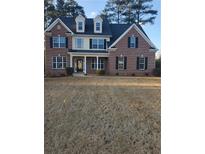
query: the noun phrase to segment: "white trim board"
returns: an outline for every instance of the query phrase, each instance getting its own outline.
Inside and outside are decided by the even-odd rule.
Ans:
[[[101,57],[108,57],[108,53],[89,53],[75,52],[68,52],[68,54],[70,54],[72,56],[81,56],[94,57],[98,56]]]
[[[130,30],[134,27],[136,31],[140,34],[151,47],[156,48],[156,47],[147,37],[137,26],[136,24],[132,24],[118,39],[111,45],[110,45],[109,49],[110,49],[118,43],[116,42],[119,42]]]
[[[44,32],[50,31],[56,24],[60,22],[67,30],[73,34],[73,32],[64,24],[60,18],[57,18],[49,27],[48,26]]]

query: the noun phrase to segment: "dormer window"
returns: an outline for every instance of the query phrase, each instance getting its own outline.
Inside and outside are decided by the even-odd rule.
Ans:
[[[78,22],[78,31],[82,31],[83,29],[83,22]]]
[[[96,22],[96,31],[100,31],[100,23],[98,22]]]
[[[101,17],[99,16],[98,16],[94,18],[94,33],[102,33],[102,23],[103,21]]]
[[[76,22],[76,32],[84,32],[85,30],[85,19],[82,15],[78,15],[75,20]]]

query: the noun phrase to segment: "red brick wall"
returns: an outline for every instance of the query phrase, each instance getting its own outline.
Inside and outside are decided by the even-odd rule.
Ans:
[[[133,73],[137,76],[145,75],[145,73],[147,73],[151,74],[153,70],[155,67],[155,53],[149,51],[150,46],[149,45],[139,33],[133,28],[114,46],[118,49],[115,51],[110,51],[109,56],[108,64],[109,70],[109,74],[114,75],[117,73],[118,73],[121,75],[132,75]],[[147,70],[142,71],[136,69],[136,64],[137,58],[135,57],[141,56],[142,53],[144,57],[148,57],[148,66]],[[125,70],[116,70],[116,56],[120,57],[121,54],[127,57],[127,69]],[[138,37],[138,48],[128,48],[128,37],[132,36],[133,35],[136,37]]]
[[[58,56],[60,54],[62,56],[66,56],[67,58],[67,62],[69,66],[69,55],[67,53],[68,49],[72,49],[72,40],[71,35],[69,35],[67,30],[64,27],[64,26],[59,23],[55,25],[50,32],[46,32],[45,35],[45,74],[49,76],[58,76],[66,73],[65,69],[52,69],[52,56]],[[67,37],[68,39],[68,48],[50,48],[50,37],[54,36],[58,36],[58,35]],[[57,29],[57,27],[59,24],[61,28],[59,29]]]

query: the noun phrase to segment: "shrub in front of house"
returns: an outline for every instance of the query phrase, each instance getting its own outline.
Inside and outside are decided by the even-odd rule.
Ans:
[[[97,70],[96,73],[98,75],[105,75],[105,70]]]
[[[67,67],[66,70],[66,74],[69,76],[73,74],[74,70],[74,68],[72,67]]]

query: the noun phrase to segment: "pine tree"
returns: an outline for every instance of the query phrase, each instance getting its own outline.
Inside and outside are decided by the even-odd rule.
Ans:
[[[66,16],[74,17],[80,14],[82,15],[86,15],[85,14],[83,7],[78,4],[75,0],[67,0],[64,7],[65,7],[66,12]]]
[[[157,14],[157,10],[153,10],[152,8],[153,6],[154,5],[150,4],[153,0],[131,0],[129,4],[130,8],[125,9],[125,11],[123,15],[125,15],[125,17],[124,21],[127,23],[131,23],[146,24],[148,23],[153,24]]]
[[[55,11],[55,7],[53,3],[53,0],[44,0],[44,27],[46,28],[48,26],[52,19],[54,19],[56,16]]]
[[[121,24],[123,16],[123,11],[126,7],[126,5],[125,5],[127,1],[128,0],[108,0],[105,6],[105,8],[102,12],[101,15],[103,16],[107,16],[109,21],[111,22],[115,22],[119,24],[120,22]]]
[[[66,16],[65,3],[65,1],[63,0],[57,0],[56,3],[56,12],[57,16]]]
[[[131,23],[146,24],[148,23],[153,24],[157,14],[157,10],[152,9],[153,5],[151,4],[153,0],[107,0],[107,2],[105,6],[105,8],[102,12],[101,15],[108,18],[109,22],[114,23]]]

